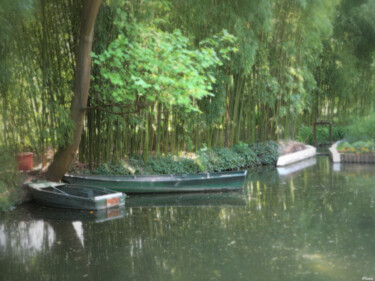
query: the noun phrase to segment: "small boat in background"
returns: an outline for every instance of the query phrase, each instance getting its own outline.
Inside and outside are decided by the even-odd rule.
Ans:
[[[208,173],[184,175],[170,175],[120,176],[80,175],[66,175],[63,177],[63,181],[73,184],[80,184],[88,186],[104,187],[116,191],[123,192],[128,194],[135,193],[167,193],[190,192],[230,191],[242,189],[247,173],[247,171],[234,171],[232,172]]]
[[[125,205],[125,199],[126,195],[120,192],[114,192],[105,188],[93,187],[89,187],[78,185],[72,185],[64,183],[59,183],[44,181],[37,181],[35,182],[30,182],[26,183],[34,200],[41,204],[54,207],[91,210],[101,210],[114,207],[123,206]]]

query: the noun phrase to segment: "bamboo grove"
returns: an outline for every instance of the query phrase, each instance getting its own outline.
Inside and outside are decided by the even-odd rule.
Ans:
[[[293,138],[302,124],[309,125],[318,120],[326,119],[340,125],[357,116],[368,114],[374,110],[375,38],[375,0],[250,0],[196,0],[106,1],[100,8],[95,27],[91,86],[84,129],[79,151],[80,161],[96,164],[133,154],[168,153],[176,154],[182,151],[194,151],[203,147],[229,146],[241,142],[248,143],[272,139]],[[74,74],[81,5],[80,0],[58,0],[10,1],[0,0],[0,71],[1,115],[0,146],[11,146],[17,151],[31,149],[41,155],[48,149],[63,145],[70,136],[73,125],[69,116]],[[196,61],[187,66],[180,62],[179,67],[189,67],[197,84],[208,80],[201,75],[209,73],[211,81],[206,89],[210,93],[197,98],[179,92],[169,79],[180,79],[178,75],[171,77],[171,69],[162,60],[178,61],[167,48],[174,48],[186,56],[186,62]],[[133,79],[132,72],[138,64],[143,66],[141,71],[153,84],[141,85],[142,81],[134,82],[148,93],[142,94],[141,88],[124,88],[127,95],[121,98],[115,98],[115,84],[122,85]],[[116,42],[124,44],[122,49],[113,49],[113,53],[120,51],[124,61],[117,77],[112,63],[100,58]],[[219,56],[208,61],[209,53],[195,52],[202,49],[203,44],[211,44]],[[170,103],[163,93],[168,90],[176,92],[172,97],[181,102]],[[146,58],[155,58],[154,52],[160,60],[147,62]],[[112,80],[108,80],[104,70],[110,71]],[[157,65],[158,71],[151,70],[151,65]]]

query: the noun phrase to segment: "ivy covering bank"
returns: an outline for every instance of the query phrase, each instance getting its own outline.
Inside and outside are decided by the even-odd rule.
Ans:
[[[269,142],[250,144],[241,143],[229,148],[214,148],[212,149],[204,148],[200,150],[192,156],[161,155],[161,154],[150,156],[145,162],[142,156],[131,157],[127,160],[115,161],[102,164],[91,171],[85,169],[83,173],[115,175],[148,174],[187,174],[205,172],[217,172],[226,171],[249,168],[254,166],[263,165],[275,165],[279,154],[277,143],[271,141]],[[70,172],[83,172],[72,169]]]

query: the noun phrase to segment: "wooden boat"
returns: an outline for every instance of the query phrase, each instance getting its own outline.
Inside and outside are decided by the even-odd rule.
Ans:
[[[67,175],[63,177],[63,181],[73,184],[83,184],[88,186],[103,187],[116,191],[127,193],[162,193],[185,192],[198,192],[221,191],[230,191],[242,189],[247,172],[248,171],[235,171],[233,172],[209,173],[183,175],[179,175],[127,176],[109,176],[87,175]]]
[[[64,183],[57,183],[45,181],[38,181],[26,183],[34,200],[40,203],[48,206],[57,207],[77,209],[96,210],[101,210],[114,207],[124,206],[126,194],[118,192],[114,192],[108,189],[92,187],[87,187],[79,185],[72,185]]]

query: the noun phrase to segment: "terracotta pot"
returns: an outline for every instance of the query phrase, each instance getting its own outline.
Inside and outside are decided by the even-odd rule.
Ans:
[[[24,152],[26,153],[21,153],[17,154],[17,159],[19,166],[19,170],[21,171],[25,171],[32,170],[33,166],[33,153],[31,152]]]

